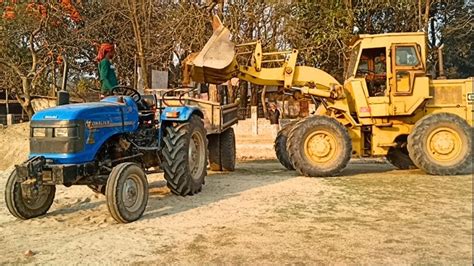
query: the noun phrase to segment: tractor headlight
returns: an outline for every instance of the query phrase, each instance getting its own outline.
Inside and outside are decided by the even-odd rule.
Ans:
[[[69,128],[54,128],[54,137],[69,137]]]
[[[46,135],[46,128],[33,128],[33,137],[45,137]]]

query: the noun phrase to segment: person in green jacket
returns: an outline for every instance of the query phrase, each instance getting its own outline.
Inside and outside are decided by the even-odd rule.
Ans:
[[[117,86],[118,84],[117,78],[115,72],[115,68],[111,62],[115,54],[115,49],[113,44],[107,43],[103,43],[105,44],[101,44],[97,58],[99,71],[99,75],[101,86],[101,93],[106,96],[111,95],[111,91],[113,87]]]

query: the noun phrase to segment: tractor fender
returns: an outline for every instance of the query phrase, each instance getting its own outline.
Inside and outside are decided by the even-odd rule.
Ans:
[[[181,122],[188,121],[193,114],[195,114],[202,118],[204,118],[204,114],[203,113],[198,107],[194,106],[179,106],[177,107],[165,107],[161,114],[160,118],[162,122],[168,121],[172,121]]]

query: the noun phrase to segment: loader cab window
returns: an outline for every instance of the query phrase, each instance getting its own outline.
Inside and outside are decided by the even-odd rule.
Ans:
[[[420,61],[419,60],[416,52],[415,47],[411,46],[398,46],[400,47],[396,47],[396,65],[399,66],[418,66]]]
[[[359,64],[357,68],[356,77],[361,78],[365,78],[369,95],[369,97],[384,96],[386,95],[386,87],[387,89],[386,80],[387,64],[386,55],[386,51],[385,47],[381,48],[377,48],[363,49],[359,62]]]

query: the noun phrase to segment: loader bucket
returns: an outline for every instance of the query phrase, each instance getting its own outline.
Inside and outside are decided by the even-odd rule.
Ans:
[[[204,47],[190,63],[192,70],[191,76],[194,82],[203,83],[220,84],[229,80],[238,73],[238,67],[235,58],[235,45],[230,39],[230,31],[225,27],[217,16],[213,16],[213,34]]]

